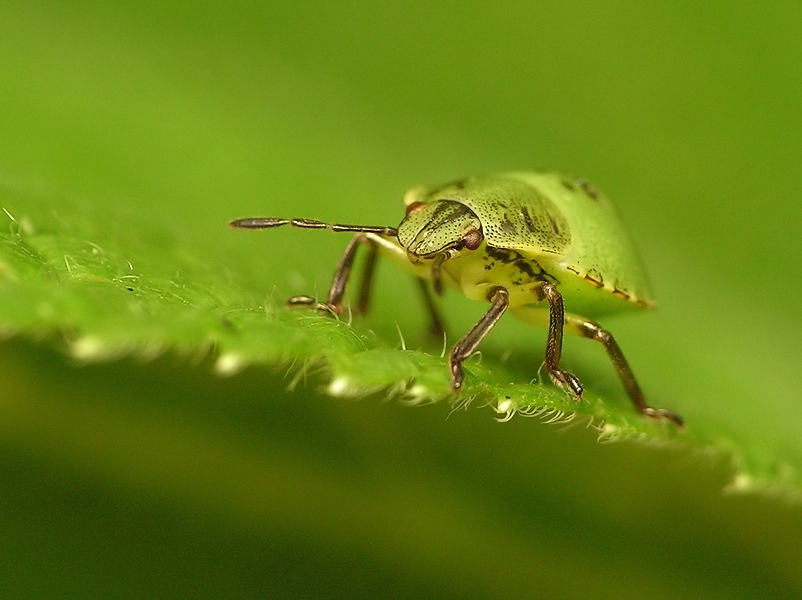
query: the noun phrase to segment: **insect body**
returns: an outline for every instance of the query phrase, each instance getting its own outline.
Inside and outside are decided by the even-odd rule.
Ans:
[[[285,225],[356,233],[339,262],[326,303],[304,296],[290,298],[289,305],[311,305],[321,311],[342,313],[344,295],[357,249],[364,244],[369,250],[359,300],[359,310],[366,311],[375,257],[380,253],[400,263],[418,277],[436,330],[443,330],[429,290],[430,285],[439,296],[444,286],[459,287],[468,298],[490,303],[490,308],[475,326],[453,347],[449,359],[453,388],[458,391],[463,383],[462,365],[507,310],[526,321],[548,326],[545,366],[553,382],[568,389],[578,402],[584,390],[578,378],[559,367],[564,331],[603,343],[635,407],[647,417],[668,420],[682,427],[682,417],[670,411],[649,406],[613,336],[592,319],[609,313],[653,306],[652,295],[643,268],[626,233],[609,201],[584,180],[554,172],[526,173],[520,172],[469,178],[441,186],[414,188],[405,197],[406,215],[397,228],[332,224],[303,219],[249,218],[231,221],[233,228],[271,228]]]

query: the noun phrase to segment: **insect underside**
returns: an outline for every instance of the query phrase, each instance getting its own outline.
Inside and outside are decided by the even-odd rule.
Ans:
[[[463,365],[508,309],[523,320],[548,326],[544,365],[552,381],[569,391],[575,400],[580,401],[584,390],[578,378],[560,367],[564,331],[602,343],[636,409],[649,418],[668,421],[682,428],[684,420],[672,411],[650,407],[613,335],[592,320],[566,310],[564,298],[581,307],[607,312],[648,303],[630,291],[620,290],[618,280],[627,280],[627,268],[635,269],[625,253],[618,263],[602,254],[596,261],[606,267],[605,273],[617,274],[612,283],[605,283],[602,271],[569,265],[571,243],[570,217],[576,214],[590,220],[589,239],[607,222],[613,223],[594,190],[581,180],[549,174],[516,174],[467,180],[436,188],[411,190],[406,199],[407,214],[398,228],[332,224],[306,219],[251,218],[231,221],[233,228],[272,228],[287,225],[302,228],[355,233],[337,266],[325,303],[304,295],[288,299],[288,305],[307,305],[324,313],[342,314],[345,294],[358,249],[364,246],[368,251],[358,292],[357,311],[367,311],[376,258],[380,254],[395,260],[416,276],[435,334],[442,335],[444,328],[431,291],[440,296],[444,287],[459,287],[467,297],[491,304],[483,316],[450,350],[449,365],[454,392],[464,385]],[[478,216],[489,210],[505,217],[499,222]],[[584,261],[591,261],[596,246],[588,246]],[[541,243],[539,255],[533,256],[535,243]],[[524,183],[533,187],[539,195],[534,197]],[[637,282],[638,273],[628,278]],[[510,240],[506,247],[497,242]]]

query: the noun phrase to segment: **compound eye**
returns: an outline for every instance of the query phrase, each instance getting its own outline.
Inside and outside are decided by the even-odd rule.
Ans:
[[[477,249],[481,244],[483,240],[483,236],[480,230],[475,229],[471,229],[464,235],[463,239],[464,247],[472,251]]]
[[[407,206],[406,209],[406,213],[408,214],[419,210],[425,206],[425,203],[421,202],[413,202]]]

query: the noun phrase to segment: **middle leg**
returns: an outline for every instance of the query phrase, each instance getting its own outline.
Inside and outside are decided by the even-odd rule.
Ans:
[[[568,388],[577,401],[581,400],[583,392],[583,386],[577,377],[559,367],[562,349],[563,334],[565,327],[565,313],[562,295],[553,284],[545,282],[540,286],[540,291],[549,304],[549,320],[547,344],[545,359],[545,365],[551,379],[558,385]]]

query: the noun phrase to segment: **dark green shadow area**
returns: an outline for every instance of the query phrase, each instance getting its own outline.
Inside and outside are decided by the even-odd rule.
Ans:
[[[222,526],[215,519],[199,518],[183,508],[137,496],[122,497],[95,478],[46,465],[15,449],[2,448],[0,480],[3,487],[0,528],[5,545],[0,588],[4,596],[19,598],[162,598],[341,597],[370,598],[386,596],[416,598],[434,592],[439,597],[461,597],[438,582],[376,563],[371,555],[278,532],[270,537]]]
[[[145,365],[132,361],[76,368],[60,355],[17,341],[3,344],[0,365],[4,374],[0,420],[0,527],[5,542],[0,563],[0,591],[5,597],[353,597],[564,597],[567,581],[573,597],[598,597],[600,584],[628,596],[734,598],[793,597],[802,590],[798,569],[802,520],[799,509],[757,498],[720,495],[728,475],[726,466],[682,452],[651,451],[635,444],[598,445],[583,430],[546,427],[523,417],[500,425],[475,406],[448,416],[445,405],[411,408],[370,398],[355,402],[329,399],[310,392],[287,393],[283,376],[255,368],[229,380],[212,376],[208,363],[189,365],[170,355]]]

